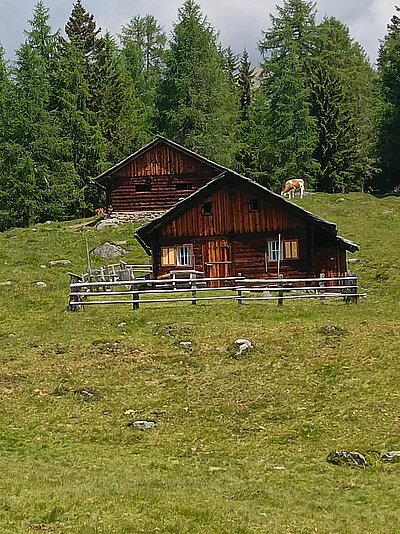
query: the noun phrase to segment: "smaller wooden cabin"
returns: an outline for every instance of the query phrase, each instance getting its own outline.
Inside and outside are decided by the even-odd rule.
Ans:
[[[225,168],[163,137],[159,136],[151,142],[116,165],[94,178],[94,183],[105,191],[107,207],[111,206],[114,213],[163,212],[170,208],[180,200],[190,195],[222,172]]]
[[[226,171],[185,199],[157,219],[140,227],[135,234],[139,241],[152,258],[154,277],[165,275],[172,270],[200,270],[207,277],[224,277],[242,275],[249,278],[275,278],[279,274],[292,278],[318,277],[323,272],[327,277],[344,276],[346,271],[346,251],[358,251],[358,245],[338,236],[336,225],[318,217],[254,182],[232,171]]]

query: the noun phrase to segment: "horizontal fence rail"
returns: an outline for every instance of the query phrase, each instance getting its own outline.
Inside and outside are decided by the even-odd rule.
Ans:
[[[278,306],[282,306],[285,300],[304,299],[319,299],[322,305],[328,299],[342,299],[347,302],[357,303],[360,297],[365,297],[367,293],[359,293],[357,277],[351,274],[341,277],[297,278],[249,279],[242,276],[224,277],[184,278],[173,277],[164,279],[139,279],[104,281],[86,281],[84,277],[70,273],[70,286],[68,310],[72,311],[81,310],[86,306],[101,305],[118,305],[127,304],[136,310],[141,304],[162,303],[190,302],[194,305],[202,301],[225,300],[234,300],[240,305],[246,302],[265,301],[276,301]]]

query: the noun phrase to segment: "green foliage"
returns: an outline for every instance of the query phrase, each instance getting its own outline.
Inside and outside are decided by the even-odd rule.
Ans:
[[[314,50],[316,37],[314,4],[300,0],[286,0],[282,6],[277,6],[278,16],[271,16],[272,27],[265,34],[258,46],[264,57],[262,88],[266,97],[267,122],[265,126],[265,138],[270,148],[265,156],[266,172],[269,177],[270,182],[277,185],[292,177],[303,178],[311,188],[319,169],[318,164],[313,158],[317,140],[316,122],[311,113],[310,88],[308,81],[310,65],[310,58]]]
[[[364,187],[365,182],[370,181],[375,171],[374,164],[375,137],[374,132],[374,74],[362,50],[350,37],[348,28],[333,17],[323,21],[318,27],[318,39],[310,73],[312,91],[313,113],[317,121],[318,141],[314,156],[320,165],[320,172],[316,186],[320,190],[330,192],[349,190]]]
[[[14,76],[13,98],[8,98],[8,109],[9,117],[5,117],[8,130],[2,145],[1,192],[0,206],[2,217],[1,228],[18,224],[27,225],[38,220],[57,219],[73,214],[76,210],[79,193],[76,189],[77,177],[68,158],[68,147],[62,133],[60,124],[55,116],[51,107],[51,87],[49,77],[48,61],[54,52],[54,38],[47,23],[48,17],[47,11],[40,2],[35,8],[29,31],[26,31],[26,40],[18,50]]]
[[[187,0],[178,11],[178,21],[175,25],[169,49],[166,55],[166,65],[160,87],[159,104],[160,121],[158,126],[166,136],[207,157],[227,166],[233,165],[237,145],[235,141],[238,109],[236,97],[223,66],[223,57],[217,45],[215,32],[201,12],[200,6],[192,0]]]
[[[388,31],[380,47],[378,59],[378,70],[383,101],[382,117],[380,126],[379,139],[379,154],[381,158],[382,173],[376,185],[381,191],[386,191],[391,190],[400,184],[400,154],[398,149],[400,142],[400,85],[399,81],[400,63],[400,18],[394,14],[388,27]],[[397,6],[395,11],[399,12],[400,10]]]

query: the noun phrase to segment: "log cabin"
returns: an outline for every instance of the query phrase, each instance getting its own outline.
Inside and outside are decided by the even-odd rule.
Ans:
[[[250,278],[274,278],[278,275],[294,278],[319,277],[322,272],[326,277],[343,276],[346,271],[346,253],[358,251],[358,245],[337,235],[336,225],[322,219],[281,197],[255,182],[232,171],[226,170],[213,180],[173,207],[162,216],[140,227],[136,233],[137,239],[151,256],[154,278],[165,276],[172,270],[195,270],[203,272],[206,277],[224,277],[241,275]]]
[[[135,219],[135,214],[156,212],[156,216],[164,212],[183,198],[188,196],[227,169],[187,149],[180,145],[161,136],[157,136],[154,140],[111,168],[105,171],[94,179],[94,183],[105,191],[107,207],[116,215],[120,214],[122,218],[130,218]]]

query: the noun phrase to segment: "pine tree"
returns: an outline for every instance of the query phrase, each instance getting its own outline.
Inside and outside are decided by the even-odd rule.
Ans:
[[[392,190],[400,184],[400,85],[400,18],[394,14],[387,28],[387,33],[380,47],[378,58],[378,70],[384,106],[383,104],[382,116],[379,135],[379,153],[381,160],[382,175],[375,182],[375,188],[383,192]],[[396,7],[396,11],[400,13],[400,8]]]
[[[271,16],[272,25],[258,45],[264,57],[262,88],[266,97],[268,109],[268,116],[265,135],[267,136],[269,149],[265,156],[267,166],[265,170],[269,178],[269,185],[278,188],[281,183],[289,178],[298,177],[304,178],[309,188],[312,185],[318,172],[318,165],[313,158],[317,137],[315,119],[311,116],[310,89],[308,81],[310,60],[315,44],[315,12],[313,3],[300,0],[285,0],[282,7],[277,6],[278,16]]]
[[[317,185],[318,190],[330,192],[351,190],[360,187],[365,180],[373,171],[373,123],[371,106],[373,99],[373,72],[358,44],[352,41],[347,27],[333,17],[325,20],[318,27],[318,44],[315,51],[310,77],[313,97],[313,112],[317,120],[319,139],[315,154],[321,170]]]
[[[136,94],[136,91],[125,68],[124,58],[118,50],[115,42],[108,32],[104,38],[104,45],[101,52],[97,55],[96,62],[97,74],[94,78],[97,82],[92,89],[92,102],[96,105],[94,109],[104,138],[107,144],[107,152],[106,157],[110,164],[116,163],[148,141],[150,125],[145,107]]]
[[[10,106],[12,118],[8,126],[8,133],[2,147],[2,171],[7,173],[2,186],[1,205],[3,226],[20,224],[25,225],[36,221],[50,218],[57,219],[71,214],[77,204],[76,176],[68,159],[67,145],[63,138],[60,126],[50,104],[51,89],[49,79],[49,62],[53,52],[54,36],[48,23],[48,11],[40,1],[35,7],[32,19],[26,32],[26,39],[17,52],[16,65],[14,71],[15,88]]]
[[[84,192],[86,206],[89,211],[101,202],[99,189],[92,185],[91,179],[96,176],[107,167],[107,144],[102,131],[98,114],[100,106],[98,89],[102,82],[97,78],[100,74],[99,59],[104,52],[105,42],[99,35],[100,31],[96,26],[93,15],[89,14],[83,6],[81,0],[77,0],[73,7],[71,14],[65,28],[66,38],[60,39],[57,60],[54,70],[53,81],[53,92],[54,104],[60,119],[64,131],[69,140],[71,158],[75,171],[79,176],[80,190]]]
[[[166,67],[161,84],[159,101],[160,129],[168,137],[212,159],[228,166],[233,165],[237,146],[236,136],[238,107],[236,98],[223,67],[223,58],[218,48],[215,32],[201,12],[200,6],[192,0],[187,0],[178,11],[178,21],[175,25],[169,51],[166,57]]]
[[[164,65],[165,47],[167,38],[163,29],[152,15],[141,17],[137,14],[127,25],[123,27],[119,36],[122,46],[122,54],[126,71],[128,75],[137,100],[136,104],[140,109],[141,116],[147,125],[146,129],[155,129],[156,115],[155,101],[162,71]]]
[[[158,79],[163,66],[163,61],[167,39],[166,35],[163,29],[152,15],[147,15],[144,17],[137,15],[125,26],[123,26],[119,37],[124,48],[131,43],[134,43],[140,54],[142,61],[142,67],[147,80],[154,78]]]
[[[237,75],[236,79],[239,90],[241,117],[245,122],[248,118],[249,110],[252,101],[252,97],[255,75],[255,69],[251,65],[248,53],[245,49],[241,56]]]

